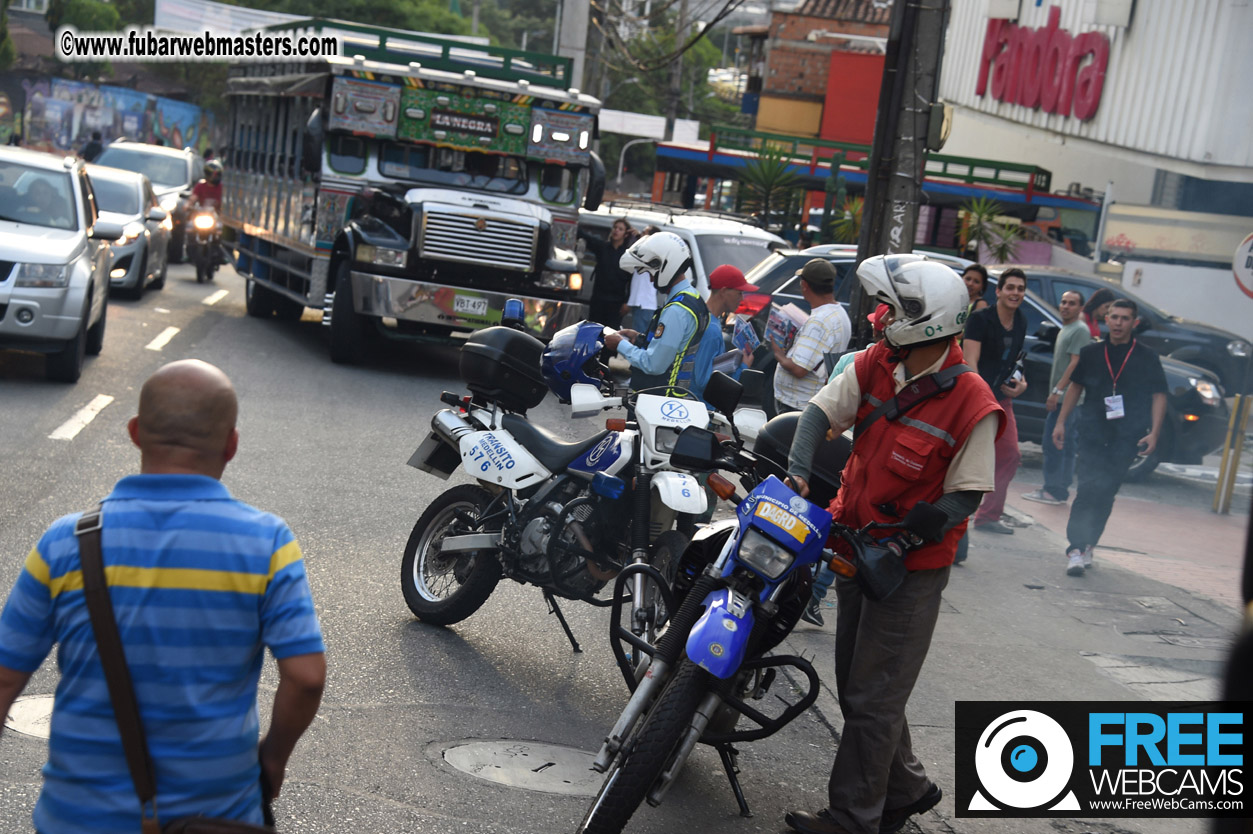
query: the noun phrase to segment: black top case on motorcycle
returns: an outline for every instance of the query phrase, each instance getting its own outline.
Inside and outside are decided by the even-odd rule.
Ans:
[[[507,411],[522,414],[542,401],[549,388],[541,373],[541,359],[544,348],[543,342],[528,334],[504,326],[495,326],[476,331],[467,340],[460,352],[459,369],[461,378],[472,393],[497,404]]]

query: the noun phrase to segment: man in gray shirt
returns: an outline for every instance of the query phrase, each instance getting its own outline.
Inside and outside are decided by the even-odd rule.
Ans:
[[[1073,289],[1062,294],[1059,305],[1063,327],[1056,339],[1050,377],[1050,393],[1046,401],[1047,415],[1042,439],[1044,485],[1040,488],[1022,496],[1026,500],[1053,505],[1065,504],[1069,497],[1069,488],[1073,480],[1077,446],[1078,409],[1072,411],[1064,424],[1065,445],[1059,450],[1051,439],[1058,420],[1060,405],[1071,382],[1071,376],[1079,360],[1080,351],[1092,341],[1088,328],[1080,316],[1084,302],[1082,295]]]

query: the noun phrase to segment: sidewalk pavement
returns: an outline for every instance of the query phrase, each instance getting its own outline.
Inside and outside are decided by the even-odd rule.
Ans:
[[[1094,568],[1082,577],[1067,577],[1064,554],[1067,508],[1031,504],[1018,498],[1038,485],[1039,470],[1025,470],[1009,491],[1012,514],[1033,517],[1035,523],[1012,536],[972,533],[970,558],[964,567],[953,567],[932,646],[908,709],[915,751],[945,795],[935,810],[911,820],[904,831],[931,834],[1205,834],[1209,822],[1195,819],[970,819],[954,817],[954,702],[958,700],[1209,700],[1218,696],[1226,652],[1240,622],[1238,591],[1247,516],[1223,517],[1198,508],[1119,496],[1104,543],[1096,550]],[[815,707],[832,728],[831,756],[843,725],[834,690],[834,594],[828,596],[823,629],[801,623],[781,649],[811,658],[824,684]],[[813,811],[825,804],[826,772],[812,774]]]

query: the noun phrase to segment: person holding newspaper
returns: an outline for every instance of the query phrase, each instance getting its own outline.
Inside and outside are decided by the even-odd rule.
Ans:
[[[777,413],[784,413],[803,409],[826,382],[824,355],[846,351],[851,335],[851,322],[842,305],[835,301],[833,293],[837,274],[833,265],[825,259],[816,258],[807,262],[797,273],[803,298],[810,306],[811,312],[790,345],[781,345],[776,338],[770,343],[778,365],[773,379]]]

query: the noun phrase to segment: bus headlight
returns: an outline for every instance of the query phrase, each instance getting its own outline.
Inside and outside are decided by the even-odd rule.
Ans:
[[[406,268],[407,260],[407,251],[376,246],[368,244],[362,244],[357,247],[355,258],[358,262],[370,263],[376,265],[400,269]]]
[[[542,287],[548,289],[560,290],[581,288],[581,274],[578,287],[573,286],[572,282],[573,276],[579,273],[574,273],[560,272],[548,270],[542,270],[538,284]]]

